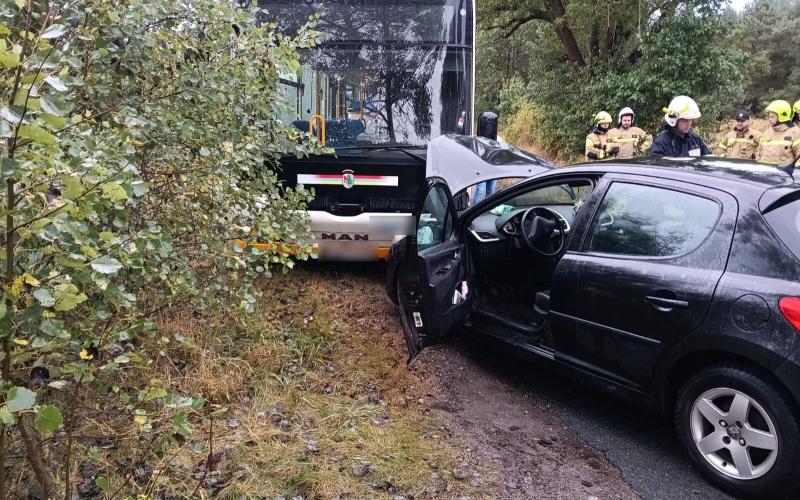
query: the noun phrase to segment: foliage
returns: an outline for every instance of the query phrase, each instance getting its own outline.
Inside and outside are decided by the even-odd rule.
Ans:
[[[501,117],[513,116],[519,112],[521,107],[525,104],[525,83],[520,77],[514,77],[508,81],[499,93],[499,103],[498,110]]]
[[[538,113],[532,104],[522,101],[516,111],[513,115],[513,119],[503,129],[503,136],[504,140],[510,143],[525,146],[536,144],[542,144],[547,142],[547,138],[540,135],[540,129],[538,123]]]
[[[746,94],[743,105],[755,111],[761,111],[772,100],[783,99],[793,103],[800,98],[800,39],[797,35],[800,31],[800,0],[757,0],[749,5],[742,15],[736,31],[735,42],[736,46],[747,52],[757,64],[750,83],[746,87]]]
[[[565,12],[556,23],[549,17],[547,5],[534,1],[484,0],[484,10],[499,13],[481,24],[483,30],[493,33],[498,43],[506,43],[502,34],[526,19],[512,36],[524,30],[528,37],[525,66],[521,71],[527,86],[526,97],[536,111],[536,134],[539,147],[555,156],[566,153],[574,159],[582,156],[586,134],[592,129],[592,117],[602,109],[615,116],[622,107],[631,106],[637,113],[637,124],[655,135],[659,134],[663,116],[662,110],[675,95],[685,94],[697,99],[704,116],[696,125],[696,130],[702,134],[717,130],[719,120],[731,113],[744,96],[744,87],[758,62],[732,43],[736,16],[724,9],[721,0],[695,0],[663,4],[633,0],[613,2],[564,1]],[[585,64],[576,64],[577,57],[570,56],[559,26],[568,26],[582,54],[580,58]],[[518,81],[508,78],[494,105],[508,107],[508,96],[517,93]]]
[[[191,303],[197,314],[231,305],[241,313],[251,312],[259,294],[252,286],[257,278],[290,269],[297,258],[308,258],[308,222],[302,211],[312,193],[281,188],[274,173],[281,152],[304,156],[322,151],[315,139],[273,119],[287,107],[276,90],[278,76],[300,71],[297,49],[313,47],[318,39],[312,23],[292,38],[276,32],[274,23],[256,24],[257,6],[238,8],[230,3],[211,0],[90,0],[64,5],[42,0],[18,0],[0,5],[0,67],[3,102],[0,134],[6,140],[0,152],[0,179],[5,185],[2,271],[6,278],[0,310],[0,335],[3,339],[3,441],[8,433],[19,431],[26,445],[31,470],[50,497],[55,496],[53,477],[65,478],[66,497],[70,497],[71,453],[78,453],[71,431],[78,422],[77,402],[98,397],[117,415],[127,415],[133,436],[149,436],[143,456],[179,446],[215,411],[200,394],[183,395],[156,378],[141,388],[125,385],[133,373],[145,371],[170,347],[184,341],[159,334],[151,315],[173,305]],[[45,462],[61,465],[53,470],[42,461],[39,432],[52,432],[63,425],[68,433],[55,436],[64,455]],[[236,246],[236,238],[269,242],[267,250]],[[118,493],[129,481],[105,477],[97,486],[107,491],[109,480]]]
[[[522,80],[524,84],[529,64],[527,54],[533,49],[528,45],[527,30],[521,30],[513,35],[510,39],[506,40],[493,31],[480,30],[477,34],[476,55],[476,93],[475,97],[476,115],[480,115],[484,111],[500,112],[500,119],[510,118],[509,114],[498,106],[501,98],[500,93],[508,80],[515,78]]]

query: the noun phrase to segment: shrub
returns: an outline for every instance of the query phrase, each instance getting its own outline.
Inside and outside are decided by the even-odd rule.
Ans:
[[[0,311],[0,336],[3,340],[0,452],[5,459],[9,434],[24,440],[28,465],[48,497],[55,497],[56,476],[70,497],[71,463],[87,452],[75,446],[72,431],[79,419],[76,408],[90,401],[128,423],[127,436],[150,443],[143,453],[162,454],[181,445],[212,413],[201,394],[182,394],[155,377],[143,386],[129,386],[131,373],[144,374],[170,343],[187,342],[158,333],[152,315],[171,306],[190,303],[198,315],[211,308],[250,312],[258,297],[251,284],[259,277],[291,268],[295,259],[307,257],[308,222],[301,212],[311,193],[283,189],[275,179],[279,152],[303,155],[321,151],[315,140],[283,125],[273,117],[288,106],[277,93],[277,76],[299,72],[298,48],[313,47],[317,38],[312,24],[292,38],[276,33],[274,24],[255,25],[256,6],[239,8],[231,3],[212,0],[87,0],[75,3],[53,3],[43,0],[18,0],[0,5],[0,68],[3,105],[0,132],[5,139],[0,154],[0,180],[5,188],[4,255],[0,268],[6,279]],[[121,492],[131,479],[122,473],[119,478],[98,478],[97,488]],[[233,244],[238,238],[270,243],[265,251]],[[41,446],[42,433],[58,448]],[[98,449],[89,449],[90,458],[99,459]],[[58,455],[44,458],[49,449],[58,449]]]

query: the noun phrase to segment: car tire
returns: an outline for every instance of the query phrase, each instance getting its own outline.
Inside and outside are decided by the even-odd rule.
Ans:
[[[794,405],[784,391],[759,370],[746,365],[732,364],[721,364],[705,368],[691,376],[679,391],[675,406],[674,419],[679,439],[693,461],[716,485],[733,494],[745,498],[782,498],[800,488],[800,430]]]

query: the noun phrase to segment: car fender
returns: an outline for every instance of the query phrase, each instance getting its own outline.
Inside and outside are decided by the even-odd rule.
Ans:
[[[661,356],[657,362],[651,387],[651,395],[655,401],[660,401],[660,412],[666,415],[671,412],[675,396],[681,385],[692,372],[704,366],[722,361],[745,361],[758,366],[772,373],[786,360],[786,356],[781,355],[754,341],[721,333],[709,333],[699,331],[686,337],[674,345]]]

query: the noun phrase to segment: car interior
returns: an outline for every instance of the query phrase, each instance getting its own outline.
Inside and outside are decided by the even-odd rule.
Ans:
[[[565,250],[574,218],[594,187],[589,179],[582,179],[535,189],[486,209],[470,222],[467,232],[467,239],[476,289],[474,312],[517,326],[524,326],[525,331],[538,337],[549,336],[546,330],[550,283],[558,261]]]

